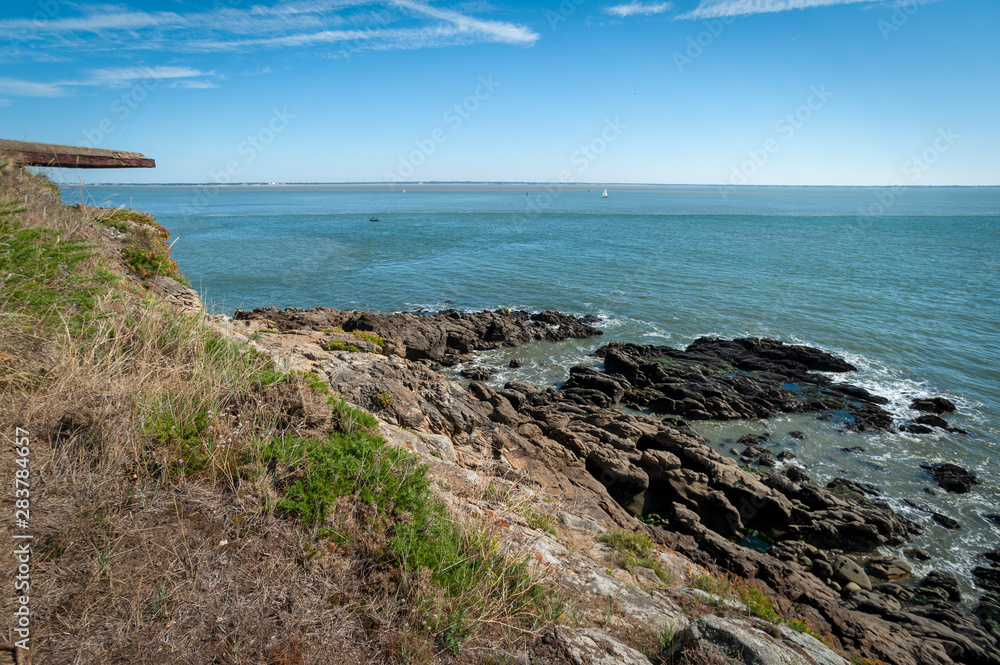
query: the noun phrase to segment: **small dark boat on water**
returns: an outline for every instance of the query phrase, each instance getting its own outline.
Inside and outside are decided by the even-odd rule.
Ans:
[[[369,220],[371,222],[379,222],[380,220],[379,218],[375,217],[370,217]]]

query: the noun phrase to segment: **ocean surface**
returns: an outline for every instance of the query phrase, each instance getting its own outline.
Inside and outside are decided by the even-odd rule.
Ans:
[[[924,525],[926,532],[911,543],[935,557],[927,565],[913,562],[917,576],[935,568],[953,571],[973,590],[970,568],[983,564],[977,553],[1000,547],[1000,527],[982,516],[1000,508],[1000,188],[835,188],[815,187],[609,186],[609,199],[602,199],[603,185],[235,186],[65,186],[66,202],[130,207],[154,214],[172,233],[174,255],[182,271],[217,313],[264,306],[322,306],[380,312],[483,308],[549,309],[602,316],[603,338],[481,353],[477,362],[504,367],[494,381],[521,380],[541,385],[558,384],[573,364],[599,365],[592,350],[612,339],[683,347],[700,336],[761,336],[822,347],[862,368],[852,381],[892,400],[889,409],[904,417],[913,397],[944,395],[960,406],[947,420],[971,434],[849,434],[811,416],[781,416],[773,420],[696,424],[696,429],[726,455],[741,434],[770,432],[818,482],[844,476],[880,487],[893,508]],[[982,483],[965,495],[945,494],[919,466],[927,462],[954,462],[977,473]],[[903,502],[909,497],[961,522],[960,531],[946,530]],[[505,368],[515,355],[526,363],[518,371]],[[780,435],[790,430],[806,431],[805,441]],[[862,454],[842,451],[855,445],[866,449]]]

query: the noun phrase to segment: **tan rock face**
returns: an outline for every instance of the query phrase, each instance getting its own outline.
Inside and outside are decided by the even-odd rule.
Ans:
[[[172,278],[156,274],[153,279],[152,286],[154,292],[166,301],[190,313],[199,313],[203,311],[203,306],[197,292]]]

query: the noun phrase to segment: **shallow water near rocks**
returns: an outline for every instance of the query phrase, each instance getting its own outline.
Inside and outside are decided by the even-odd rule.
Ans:
[[[725,455],[743,433],[773,432],[768,449],[789,451],[814,479],[824,483],[840,475],[879,487],[892,507],[926,527],[911,544],[933,555],[930,563],[911,562],[918,576],[933,567],[955,572],[972,590],[971,566],[984,564],[977,554],[1000,546],[1000,528],[981,515],[1000,512],[1000,364],[1000,188],[909,188],[881,216],[869,216],[877,188],[755,187],[720,192],[714,187],[674,186],[609,187],[610,199],[601,200],[602,185],[566,187],[546,193],[542,186],[414,185],[410,186],[320,186],[65,186],[65,201],[130,206],[152,213],[171,231],[179,267],[217,312],[265,306],[323,306],[379,312],[483,308],[551,309],[602,316],[603,337],[479,353],[476,362],[498,368],[493,385],[516,379],[537,385],[558,385],[573,364],[600,365],[592,351],[611,340],[682,347],[703,335],[734,337],[752,335],[817,346],[854,363],[861,371],[847,379],[891,400],[888,408],[899,418],[913,417],[908,405],[914,397],[943,395],[959,406],[946,420],[971,434],[844,433],[837,423],[788,414],[765,422],[695,423],[695,428]],[[982,482],[965,495],[945,494],[919,466],[926,462],[953,462],[976,472]],[[949,532],[903,502],[907,497],[961,522],[962,530]],[[806,433],[802,441],[786,435],[792,429]],[[525,364],[517,370],[507,366],[515,356]]]

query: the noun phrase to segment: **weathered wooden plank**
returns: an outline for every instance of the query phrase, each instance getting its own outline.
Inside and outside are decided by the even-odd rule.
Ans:
[[[155,161],[140,153],[62,145],[0,139],[0,161],[7,161],[20,166],[34,166],[72,168],[155,168]]]

